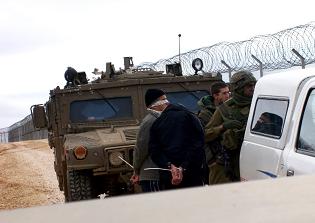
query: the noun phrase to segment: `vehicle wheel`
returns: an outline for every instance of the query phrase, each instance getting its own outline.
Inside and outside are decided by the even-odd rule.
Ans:
[[[86,171],[69,170],[67,173],[68,191],[67,196],[68,194],[68,201],[75,201],[92,199],[93,198],[92,193],[92,183],[91,185],[92,176],[90,172]]]
[[[65,199],[65,202],[69,202],[70,200],[69,201],[69,196],[68,192],[69,192],[68,188],[67,171],[65,164],[65,162],[63,162],[62,165],[62,171],[63,173],[61,181],[62,180],[63,187],[63,191]]]
[[[109,177],[107,177],[105,178],[103,182],[104,183],[100,183],[97,185],[105,185],[103,191],[109,196],[115,196],[127,194],[131,193],[131,189],[134,188],[119,179],[119,175],[113,175]],[[105,188],[105,192],[104,190]]]

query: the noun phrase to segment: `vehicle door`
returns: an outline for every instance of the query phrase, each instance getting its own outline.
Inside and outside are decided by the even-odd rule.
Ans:
[[[242,180],[250,180],[259,179],[276,178],[278,175],[278,169],[282,159],[283,148],[285,135],[283,130],[286,125],[285,124],[289,103],[289,99],[284,97],[268,96],[258,96],[253,111],[248,115],[252,118],[247,125],[244,141],[242,145],[240,157],[240,171]]]
[[[308,92],[305,93],[306,97],[303,99],[304,105],[300,106],[301,107],[300,111],[295,111],[301,114],[300,118],[298,123],[295,136],[291,144],[293,148],[289,150],[289,153],[286,162],[286,174],[287,176],[307,174],[315,174],[315,88],[315,83],[312,88],[308,88]],[[303,92],[300,93],[303,95]]]

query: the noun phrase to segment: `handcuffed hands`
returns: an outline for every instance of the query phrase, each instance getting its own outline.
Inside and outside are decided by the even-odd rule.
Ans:
[[[130,179],[131,183],[134,184],[138,184],[139,182],[139,175],[133,174],[131,178]]]
[[[183,176],[183,169],[181,167],[179,168],[172,164],[171,165],[171,170],[172,178],[171,183],[174,185],[178,185],[182,182]]]

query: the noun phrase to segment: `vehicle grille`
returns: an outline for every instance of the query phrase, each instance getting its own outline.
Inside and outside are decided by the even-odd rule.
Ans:
[[[125,129],[127,130],[123,130],[123,132],[127,141],[136,140],[137,135],[138,131],[138,129]]]
[[[128,146],[111,147],[110,149],[106,149],[105,152],[108,154],[105,156],[109,157],[110,153],[116,151],[121,153],[123,159],[132,165],[133,163],[133,154],[134,146],[132,146],[128,145]],[[107,167],[108,171],[128,171],[133,170],[125,163],[120,164],[122,165],[112,165],[110,161],[108,159],[107,163]]]

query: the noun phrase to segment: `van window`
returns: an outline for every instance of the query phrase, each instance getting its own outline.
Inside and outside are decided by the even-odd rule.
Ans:
[[[314,135],[315,129],[315,89],[313,89],[310,94],[307,101],[305,108],[303,112],[302,120],[300,128],[300,131],[298,143],[298,150],[307,152],[311,152],[314,153],[315,151],[315,139]]]
[[[97,99],[87,100],[75,101],[71,103],[70,108],[70,119],[72,123],[80,123],[92,121],[105,121],[109,119],[129,118],[133,118],[132,107],[132,102],[131,97],[121,97],[117,98]]]
[[[200,108],[199,107],[197,103],[203,96],[209,95],[209,92],[205,90],[201,90],[203,91],[192,91],[174,92],[170,92],[166,93],[166,95],[169,101],[174,104],[180,104],[184,106],[189,110],[196,113],[198,112]]]
[[[282,134],[282,131],[288,106],[288,100],[272,99],[262,98],[258,98],[255,108],[254,112],[254,116],[253,120],[251,124],[251,131],[252,133],[274,138],[280,138]]]

